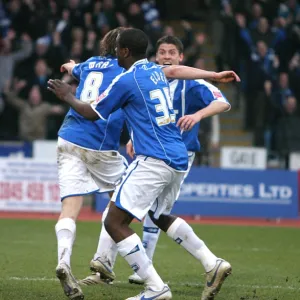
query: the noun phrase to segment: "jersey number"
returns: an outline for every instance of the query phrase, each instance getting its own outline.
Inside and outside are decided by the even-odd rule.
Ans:
[[[173,107],[168,88],[164,88],[163,91],[159,89],[150,91],[150,99],[153,100],[158,99],[160,103],[155,105],[156,112],[162,112],[164,116],[157,117],[156,119],[158,126],[161,126],[169,124],[170,122],[175,123],[175,114],[171,114],[170,115],[169,110],[173,110]]]
[[[101,72],[90,72],[86,78],[84,84],[80,97],[80,100],[87,103],[90,103],[97,99],[99,95],[99,90],[101,85],[103,81],[103,73]]]

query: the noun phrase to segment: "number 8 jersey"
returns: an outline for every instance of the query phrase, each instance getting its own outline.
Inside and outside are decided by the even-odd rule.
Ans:
[[[96,121],[90,121],[84,118],[71,108],[67,114],[61,127],[58,133],[60,137],[83,148],[100,151],[104,151],[113,150],[117,151],[119,147],[120,136],[124,121],[125,118],[122,110],[118,110],[112,114],[105,120],[100,119]],[[123,72],[124,72],[124,69],[118,66],[117,59],[112,57],[93,57],[82,63],[75,65],[71,74],[80,82],[76,90],[76,98],[86,103],[90,103],[96,99],[110,85],[114,78]]]
[[[160,66],[143,59],[137,62],[128,70],[117,77],[103,94],[101,94],[95,102],[90,105],[104,121],[109,117],[110,113],[120,108],[122,108],[131,129],[131,135],[136,155],[142,155],[162,160],[168,165],[176,170],[181,171],[187,170],[188,160],[187,150],[182,140],[180,132],[175,123],[175,117],[170,96],[169,84]]]

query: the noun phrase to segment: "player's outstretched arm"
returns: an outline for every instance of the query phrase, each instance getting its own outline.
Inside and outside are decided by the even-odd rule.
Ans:
[[[233,71],[213,72],[195,68],[185,66],[181,66],[174,65],[170,66],[169,66],[162,69],[165,74],[167,78],[182,79],[186,80],[203,79],[209,80],[217,82],[226,83],[234,81],[240,82],[240,79],[238,75]]]
[[[227,102],[217,101],[213,101],[206,107],[200,110],[193,114],[183,116],[178,120],[177,125],[182,130],[187,131],[192,129],[195,124],[199,122],[203,119],[229,110],[231,105]]]
[[[60,80],[56,79],[54,80],[50,79],[48,82],[48,85],[47,89],[54,93],[59,99],[68,104],[81,115],[87,119],[91,120],[95,120],[100,119],[98,115],[92,108],[89,103],[85,103],[79,100],[72,94],[70,85]]]

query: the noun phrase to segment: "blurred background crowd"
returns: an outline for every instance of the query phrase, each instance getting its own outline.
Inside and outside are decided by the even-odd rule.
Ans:
[[[68,108],[63,105],[46,89],[48,78],[63,78],[71,83],[75,91],[76,83],[71,78],[60,73],[60,65],[71,59],[81,62],[98,53],[100,39],[110,30],[118,26],[135,27],[143,30],[148,34],[150,42],[149,59],[154,60],[155,43],[162,35],[179,35],[185,47],[185,57],[184,64],[200,68],[212,68],[216,70],[233,69],[241,76],[242,84],[231,86],[234,91],[228,99],[233,105],[232,111],[242,112],[243,131],[253,133],[252,145],[267,147],[270,153],[285,155],[290,152],[300,150],[300,54],[300,3],[296,0],[175,0],[151,0],[147,1],[115,0],[0,0],[0,139],[32,141],[38,139],[56,139],[58,130]],[[222,125],[217,117],[203,122],[199,134],[203,147],[203,155],[198,157],[197,163],[209,164],[209,150],[219,148],[222,132]]]

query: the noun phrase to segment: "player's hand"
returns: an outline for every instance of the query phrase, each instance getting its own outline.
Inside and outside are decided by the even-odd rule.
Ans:
[[[177,126],[180,127],[181,130],[187,131],[192,129],[194,125],[200,121],[199,117],[195,114],[190,114],[192,115],[186,115],[180,118],[177,123]]]
[[[58,98],[64,101],[65,101],[67,95],[72,92],[72,87],[68,84],[60,80],[57,79],[53,80],[51,78],[48,82],[48,86],[47,89],[54,93]]]
[[[135,154],[132,142],[130,139],[129,141],[126,145],[126,153],[131,157],[129,158],[133,159]]]
[[[222,72],[218,72],[214,77],[214,81],[222,83],[226,83],[234,81],[239,82],[241,81],[238,75],[233,71],[224,71]]]
[[[70,60],[68,63],[63,64],[60,68],[60,72],[66,72],[70,73],[75,65],[76,64],[74,60]]]

